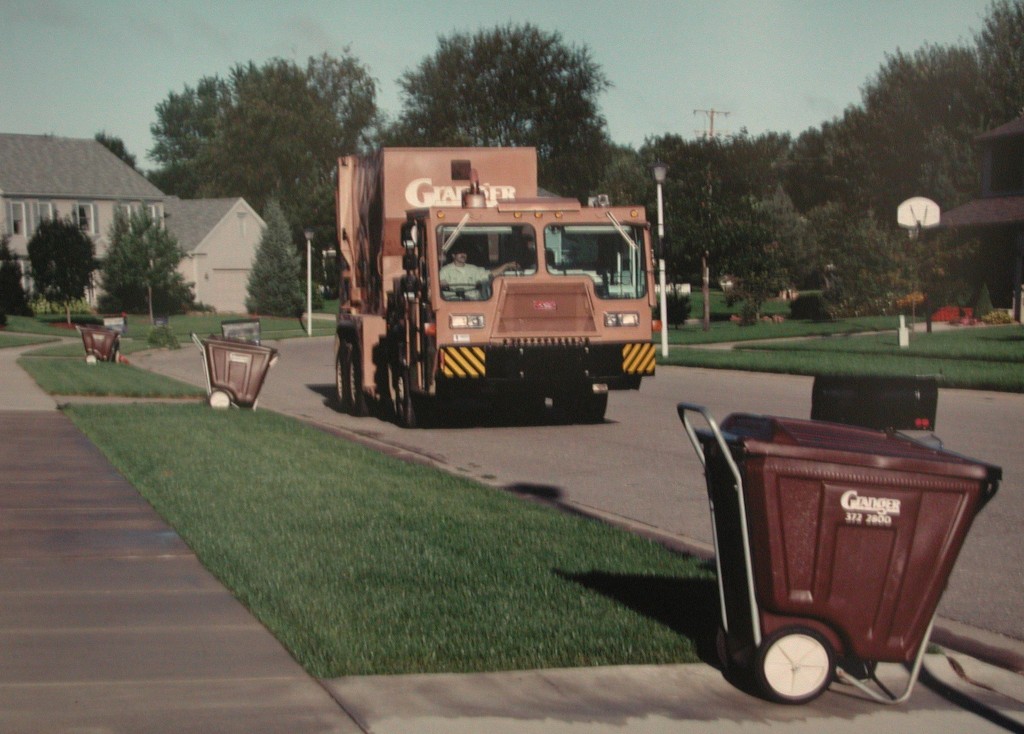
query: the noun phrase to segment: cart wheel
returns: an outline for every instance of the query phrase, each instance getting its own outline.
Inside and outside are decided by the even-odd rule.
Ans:
[[[727,634],[723,626],[718,626],[716,634],[715,645],[716,655],[723,671],[728,672],[732,666],[728,647]]]
[[[834,670],[834,654],[829,643],[819,633],[806,628],[792,627],[777,631],[765,639],[758,650],[754,670],[759,686],[771,700],[782,703],[797,704],[809,702],[821,694],[831,682]]]
[[[214,408],[223,409],[230,407],[231,403],[230,396],[226,392],[219,390],[215,390],[211,392],[208,401],[209,405]]]
[[[91,354],[87,354],[85,358],[86,363],[92,365],[97,363],[97,359],[95,355]]]

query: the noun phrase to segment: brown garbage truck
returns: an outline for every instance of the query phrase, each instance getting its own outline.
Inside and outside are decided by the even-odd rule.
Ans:
[[[442,402],[468,398],[492,400],[497,409],[539,415],[551,400],[553,410],[573,422],[602,422],[610,390],[638,389],[643,377],[654,375],[655,351],[652,343],[654,292],[650,230],[643,206],[612,206],[599,196],[592,206],[538,192],[536,149],[525,148],[384,148],[365,156],[349,156],[339,159],[337,198],[339,250],[342,266],[335,347],[337,401],[343,411],[356,415],[390,415],[406,428],[423,424]]]

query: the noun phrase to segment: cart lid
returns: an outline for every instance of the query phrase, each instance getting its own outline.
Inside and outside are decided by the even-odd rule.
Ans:
[[[900,434],[823,421],[737,413],[724,419],[720,427],[732,445],[740,444],[746,455],[782,456],[820,461],[966,477],[998,482],[1003,474],[1001,468],[942,449],[931,447]]]

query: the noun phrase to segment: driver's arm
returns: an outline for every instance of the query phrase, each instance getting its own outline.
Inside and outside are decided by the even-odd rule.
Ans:
[[[516,270],[520,269],[519,264],[514,261],[507,263],[503,264],[495,268],[490,271],[490,275],[494,277],[501,275],[505,272],[510,269],[514,269]]]

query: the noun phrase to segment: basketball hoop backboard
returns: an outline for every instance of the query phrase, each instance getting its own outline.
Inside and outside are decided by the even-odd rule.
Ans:
[[[900,227],[912,230],[925,229],[937,226],[940,221],[940,207],[933,201],[924,197],[913,197],[901,203],[897,209],[897,220]]]

